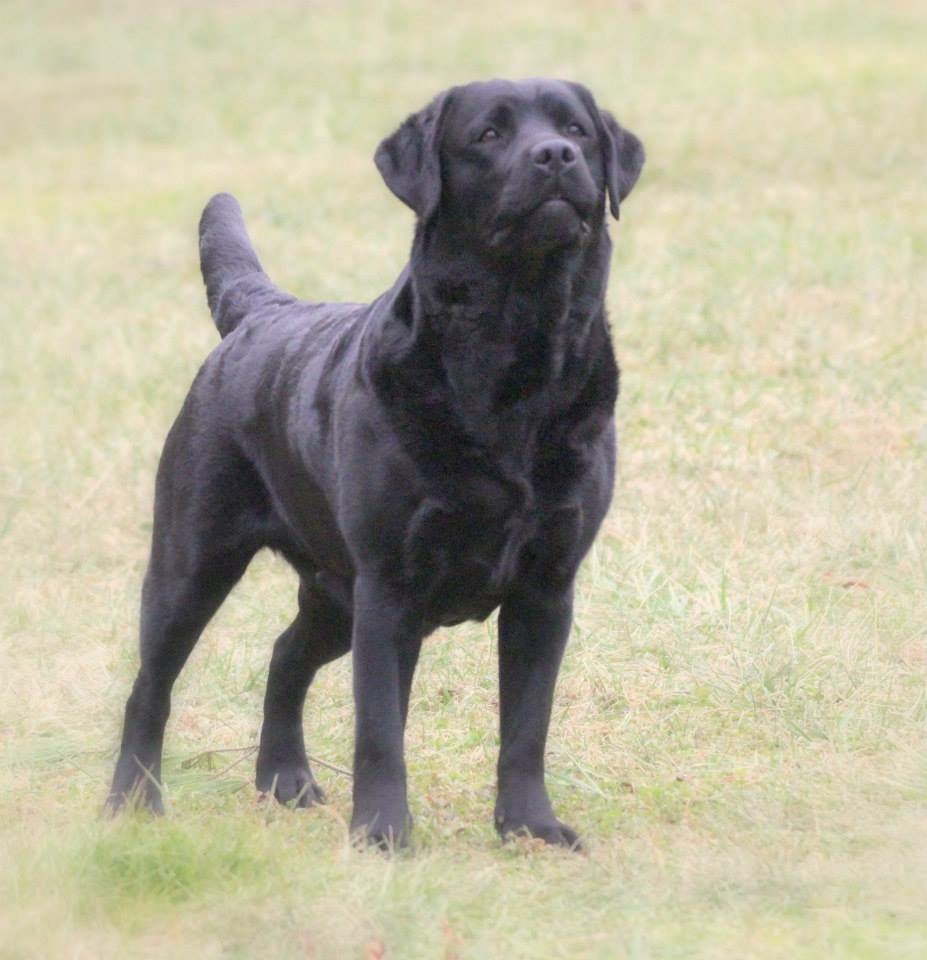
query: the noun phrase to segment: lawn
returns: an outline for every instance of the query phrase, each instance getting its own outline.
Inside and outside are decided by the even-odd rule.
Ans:
[[[130,2],[0,1],[0,431],[0,958],[308,958],[312,960],[586,958],[918,958],[927,956],[927,93],[927,8],[911,0],[471,2]],[[407,255],[412,217],[381,183],[371,159],[378,140],[443,86],[493,75],[581,79],[648,146],[649,164],[612,234],[617,244],[608,301],[622,373],[620,474],[612,514],[583,570],[574,631],[558,689],[547,765],[557,809],[585,835],[587,855],[498,843],[491,822],[497,729],[493,623],[442,630],[426,643],[413,692],[407,744],[417,844],[402,858],[355,851],[348,841],[352,715],[348,661],[326,668],[309,694],[306,737],[331,803],[299,813],[257,802],[251,779],[270,644],[294,612],[296,578],[281,561],[261,555],[208,629],[176,688],[165,769],[169,816],[101,821],[125,697],[136,668],[137,601],[148,547],[153,478],[161,443],[199,364],[217,340],[198,275],[195,228],[203,202],[220,188],[239,196],[267,270],[282,286],[311,299],[371,299],[393,282]]]

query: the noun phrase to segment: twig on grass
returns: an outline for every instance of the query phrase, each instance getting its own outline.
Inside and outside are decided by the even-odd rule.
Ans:
[[[188,769],[194,766],[201,760],[219,753],[240,753],[244,755],[214,775],[220,776],[257,751],[257,745],[251,745],[242,747],[209,749],[193,755],[180,762],[181,768]],[[352,771],[313,755],[307,755],[307,759],[312,763],[348,777],[353,778]]]
[[[180,765],[182,769],[187,769],[191,767],[196,766],[199,761],[220,753],[244,753],[246,756],[258,749],[254,744],[249,746],[230,748],[217,748],[209,749],[193,755],[181,761]]]
[[[239,748],[243,755],[239,757],[230,764],[213,774],[210,779],[217,779],[223,776],[247,759],[257,751],[257,746],[248,748]]]
[[[353,778],[353,774],[351,771],[336,765],[312,755],[307,755],[307,759],[313,763],[348,777],[349,778]]]

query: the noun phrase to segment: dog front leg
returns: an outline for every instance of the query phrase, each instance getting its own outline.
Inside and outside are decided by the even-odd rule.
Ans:
[[[544,755],[556,680],[572,621],[572,586],[554,596],[522,595],[506,599],[501,606],[499,618],[500,700],[501,744],[498,765],[498,796],[495,811],[496,828],[502,837],[513,834],[525,834],[542,839],[548,843],[579,848],[577,833],[555,817],[544,783]]]
[[[369,844],[387,849],[406,846],[413,822],[408,807],[403,744],[405,722],[411,684],[422,641],[420,621],[397,593],[375,578],[359,574],[355,582],[353,595],[354,619],[352,647],[354,701],[356,710],[352,833],[363,835]]]

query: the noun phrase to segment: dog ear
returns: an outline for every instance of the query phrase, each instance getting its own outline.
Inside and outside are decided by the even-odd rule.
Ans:
[[[638,180],[645,161],[645,151],[642,143],[634,134],[620,126],[610,113],[599,109],[590,91],[580,84],[570,84],[580,97],[593,118],[602,147],[606,182],[609,198],[609,207],[613,216],[618,220],[620,202],[626,198]]]
[[[440,139],[442,123],[452,91],[446,91],[438,96],[422,110],[408,117],[395,132],[381,142],[375,154],[375,163],[385,183],[394,194],[414,211],[420,220],[427,220],[437,208],[441,194]]]
[[[601,110],[600,114],[605,132],[606,176],[609,195],[610,210],[615,219],[619,219],[619,205],[631,191],[639,177],[645,162],[645,151],[642,143],[634,134],[620,126],[611,114]]]

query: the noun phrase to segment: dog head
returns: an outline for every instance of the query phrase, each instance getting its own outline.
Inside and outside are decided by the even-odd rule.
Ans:
[[[415,212],[421,224],[440,216],[460,239],[499,253],[519,251],[543,253],[561,247],[578,246],[604,223],[605,201],[617,219],[620,205],[636,183],[645,160],[641,141],[598,107],[591,93],[582,85],[552,80],[492,81],[451,88],[408,119],[378,147],[374,161],[389,188]]]

